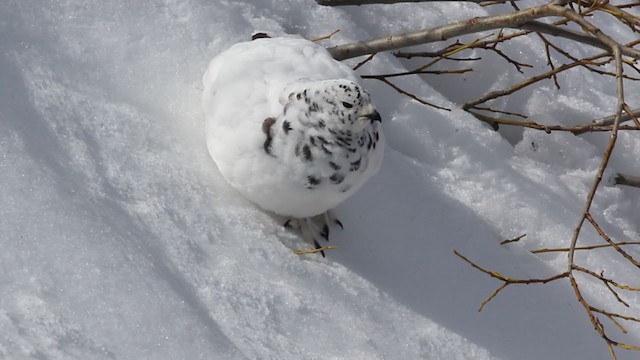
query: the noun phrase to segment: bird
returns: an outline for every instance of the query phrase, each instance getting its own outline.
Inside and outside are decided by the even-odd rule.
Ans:
[[[329,229],[334,226],[344,227],[332,209],[350,197],[368,181],[381,167],[385,145],[381,116],[361,82],[361,78],[348,66],[334,59],[324,47],[312,41],[295,37],[265,37],[238,43],[223,51],[211,60],[203,76],[202,104],[205,117],[205,132],[208,151],[225,180],[243,196],[258,207],[286,218],[285,226],[299,228],[304,239],[313,243],[316,247],[311,252],[320,252],[324,258],[326,247],[320,246],[320,240],[329,241]]]

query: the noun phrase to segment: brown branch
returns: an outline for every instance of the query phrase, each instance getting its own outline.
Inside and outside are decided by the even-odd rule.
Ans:
[[[462,109],[468,110],[484,102],[508,95],[516,92],[539,81],[550,78],[555,74],[559,73],[577,66],[588,64],[593,64],[593,61],[601,57],[606,56],[605,54],[600,54],[575,62],[563,65],[539,75],[527,79],[506,89],[491,92],[471,101],[467,102],[462,105]]]
[[[451,56],[466,49],[472,48],[478,46],[482,43],[482,39],[488,37],[486,36],[474,40],[467,44],[463,44],[458,41],[457,40],[455,44],[448,46],[440,51],[442,53],[433,60],[426,64],[414,70],[415,71],[422,70],[428,68],[441,61],[447,59],[447,60],[451,59]]]
[[[481,41],[476,40],[469,44],[462,44],[458,42],[436,52],[398,52],[394,53],[395,56],[409,59],[413,57],[441,57],[445,54],[453,50],[459,49],[460,47],[489,49],[494,48],[499,43],[518,37],[527,35],[534,31],[537,32],[538,36],[542,37],[541,33],[546,33],[552,35],[571,39],[603,49],[608,50],[609,48],[598,39],[578,32],[558,27],[557,25],[562,25],[567,23],[568,19],[563,19],[552,24],[548,24],[535,21],[528,22],[521,27],[531,29],[526,31],[522,31],[507,35],[500,33],[496,39]],[[554,49],[562,53],[574,61],[579,61],[569,55],[557,46],[553,45]],[[448,60],[475,60],[480,58],[460,59],[452,59],[447,57]],[[638,40],[626,46],[632,46],[640,40]]]
[[[518,117],[525,119],[529,117],[528,116],[523,114],[512,112],[501,110],[499,110],[487,107],[475,107],[475,109],[480,110],[507,115],[510,115]]]
[[[481,58],[454,59],[449,57],[451,53],[464,49],[483,48],[494,45],[498,43],[504,42],[513,38],[526,35],[530,33],[529,31],[523,31],[508,35],[500,34],[496,39],[481,41],[482,38],[477,39],[467,44],[460,43],[458,39],[454,44],[451,44],[440,50],[433,52],[397,52],[392,55],[403,58],[411,59],[413,57],[444,57],[448,60],[468,61],[475,60],[480,60]]]
[[[640,60],[640,51],[626,46],[618,45],[611,38],[589,23],[580,15],[570,9],[550,3],[546,5],[531,8],[506,14],[474,18],[430,29],[396,35],[392,35],[368,41],[362,41],[333,47],[328,50],[336,60],[341,60],[379,52],[393,50],[416,45],[446,40],[453,37],[502,28],[523,29],[566,38],[603,49],[610,49],[614,45],[619,46],[621,53]],[[577,23],[588,33],[592,34],[592,36],[574,31],[559,28],[556,26],[534,21],[534,20],[551,16],[561,16]]]
[[[598,119],[592,121],[593,124],[598,125],[612,125],[615,121],[616,115],[613,115]],[[625,122],[629,120],[631,120],[632,116],[629,113],[625,112],[625,114],[621,115],[621,119],[620,120],[621,122]],[[630,111],[633,116],[640,116],[640,108],[637,108]]]
[[[583,267],[574,264],[572,268],[577,271],[587,274],[605,283],[607,283],[617,288],[622,290],[633,291],[640,291],[640,287],[632,287],[628,285],[621,284],[611,279],[604,277],[602,274],[598,274],[593,271]]]
[[[617,90],[617,107],[616,116],[608,144],[602,157],[601,163],[598,169],[592,186],[589,192],[580,218],[574,230],[567,256],[567,263],[570,282],[577,299],[583,307],[594,328],[606,342],[609,348],[611,356],[615,359],[615,354],[614,347],[622,347],[629,348],[629,345],[619,343],[613,340],[608,337],[603,326],[591,309],[591,305],[586,301],[581,292],[573,272],[576,268],[575,259],[575,249],[578,243],[579,235],[585,220],[590,219],[594,227],[598,227],[589,214],[593,200],[606,168],[617,139],[617,134],[624,106],[623,74],[621,48],[614,42],[608,38],[602,32],[596,31],[590,28],[591,25],[578,15],[581,26],[586,30],[598,37],[606,43],[611,43],[613,55],[616,67]],[[619,252],[622,248],[611,245]],[[606,242],[613,243],[610,239]]]
[[[369,55],[366,59],[360,62],[355,66],[353,68],[354,71],[361,67],[365,64],[370,61],[375,57],[376,53]]]
[[[575,263],[575,252],[579,249],[585,249],[589,247],[577,247],[578,240],[585,221],[589,221],[607,244],[599,247],[611,247],[640,269],[640,263],[620,247],[623,243],[615,243],[605,234],[589,213],[594,198],[616,143],[617,133],[622,128],[620,124],[624,111],[633,116],[633,111],[629,109],[624,102],[623,75],[623,63],[621,46],[613,42],[612,52],[616,67],[615,74],[616,78],[617,108],[615,118],[610,130],[610,138],[602,157],[600,165],[596,172],[593,184],[586,198],[582,214],[574,230],[569,247],[563,250],[567,252],[567,271],[553,277],[542,279],[513,279],[496,272],[485,269],[474,263],[454,250],[455,254],[476,269],[503,282],[487,299],[482,302],[480,309],[497,296],[503,289],[512,284],[544,283],[562,278],[568,278],[578,301],[584,309],[595,330],[606,342],[612,358],[616,359],[615,348],[620,348],[632,350],[640,350],[640,346],[626,344],[611,339],[607,333],[597,314],[605,316],[616,326],[623,331],[627,331],[617,319],[630,319],[630,321],[640,321],[638,319],[598,309],[589,304],[583,295],[575,275],[578,272],[588,275],[602,282],[605,286],[621,304],[629,306],[615,289],[630,291],[640,291],[640,288],[633,287],[622,284],[586,268],[579,266]],[[518,121],[507,121],[510,122],[539,128],[549,132],[551,127],[532,122]],[[606,42],[606,35],[599,33],[593,33]],[[484,116],[470,111],[474,115],[481,118]],[[579,62],[575,62],[569,65],[576,66]],[[485,117],[488,122],[494,118]],[[589,29],[585,24],[584,28]],[[520,240],[517,238],[512,241]]]
[[[618,43],[597,27],[589,22],[582,16],[569,8],[553,5],[551,7],[553,15],[562,16],[578,24],[586,33],[590,33],[613,51],[615,48],[620,54],[620,62],[619,66],[622,67],[622,59],[621,55],[625,55],[636,59],[640,59],[640,51],[635,49]]]
[[[467,2],[480,3],[488,1],[486,0],[315,0],[319,5],[326,6],[346,6],[378,4],[386,4],[407,3],[430,2]],[[509,0],[501,0],[502,3]]]
[[[534,254],[546,253],[555,252],[568,252],[571,248],[543,248],[541,249],[537,249],[529,251]],[[600,245],[583,246],[579,247],[575,247],[575,251],[584,250],[591,250],[603,248],[609,248],[614,245],[608,244],[598,244]],[[625,241],[621,242],[614,243],[618,246],[635,245],[640,245],[640,241]]]
[[[457,36],[502,28],[520,28],[528,22],[533,20],[551,15],[553,11],[549,4],[544,6],[535,7],[513,13],[474,18],[430,29],[385,37],[368,41],[361,41],[329,48],[328,50],[336,60],[341,60],[379,52],[393,50],[416,45],[446,40]]]
[[[484,115],[472,110],[467,110],[467,112],[471,114],[479,120],[487,123],[493,126],[502,125],[507,125],[524,127],[544,131],[549,134],[554,131],[566,132],[570,132],[576,135],[591,132],[608,132],[613,129],[613,125],[601,126],[592,124],[572,126],[556,125],[547,125],[532,121],[524,121],[500,118],[488,116]],[[640,130],[640,127],[634,126],[620,125],[618,130],[635,131]],[[474,107],[474,109],[488,110],[485,108]],[[490,109],[487,111],[495,111]]]
[[[570,250],[568,253],[568,271],[571,271],[574,261],[575,250],[582,225],[589,215],[589,211],[599,184],[601,181],[617,139],[617,135],[622,113],[624,101],[624,97],[622,79],[622,59],[620,49],[614,46],[613,50],[616,63],[616,71],[618,75],[617,88],[618,103],[617,107],[616,116],[614,123],[614,128],[612,129],[610,139],[604,153],[598,170],[596,174],[594,182],[589,192],[579,221],[574,230],[570,245]]]
[[[592,312],[601,314],[605,316],[623,333],[628,333],[624,326],[620,322],[615,319],[617,319],[634,322],[640,322],[640,319],[635,317],[620,314],[607,311],[603,309],[598,308],[591,306],[590,309]],[[624,344],[620,344],[616,346],[629,350],[640,350],[640,347]]]
[[[569,279],[575,295],[579,302],[583,307],[586,311],[587,315],[595,330],[604,338],[607,343],[609,347],[610,353],[613,359],[615,359],[615,353],[613,348],[612,341],[607,337],[603,326],[599,320],[596,316],[591,310],[591,306],[586,300],[583,296],[580,290],[576,280],[573,274],[570,269]]]
[[[506,89],[491,92],[476,99],[463,104],[462,108],[466,110],[473,108],[479,109],[478,105],[490,100],[509,95],[526,87],[542,80],[550,78],[559,73],[580,65],[590,70],[602,74],[616,76],[616,73],[610,73],[591,68],[589,65],[603,65],[611,61],[611,58],[596,63],[596,60],[609,56],[609,52],[603,52],[590,57],[567,64],[561,66],[544,73],[525,80]],[[630,110],[626,104],[624,106],[625,112],[622,116],[622,122],[632,119],[639,124],[635,127],[640,127],[637,117],[640,113],[640,109]],[[570,131],[577,135],[586,132],[599,131],[598,127],[586,126],[575,127],[570,130],[565,130],[561,127],[552,130],[566,131]],[[592,124],[600,126],[601,125],[607,126],[599,129],[608,129],[613,125],[616,116],[614,115],[600,119],[593,120]],[[545,126],[532,125],[523,123],[521,124],[507,123],[510,125],[517,125],[535,128],[549,132],[549,127]],[[501,122],[488,119],[479,119],[495,125]],[[633,46],[640,43],[640,39],[628,43],[626,46]],[[621,129],[628,130],[632,130],[635,128],[627,127],[623,127]],[[567,52],[562,54],[574,60]],[[623,78],[628,79],[630,78],[622,74]]]
[[[470,68],[464,68],[466,69],[448,70],[419,70],[421,69],[410,71],[397,73],[393,73],[376,75],[361,75],[360,77],[363,79],[369,79],[388,78],[404,76],[410,75],[425,74],[439,75],[448,74],[463,74],[474,70]]]
[[[622,174],[618,173],[614,180],[614,184],[618,185],[622,185],[640,188],[640,177],[638,176],[634,176]]]
[[[337,29],[335,30],[329,34],[314,38],[309,41],[315,42],[319,42],[320,41],[329,39],[339,32],[340,32],[340,29]]]
[[[606,313],[608,314],[604,314],[622,333],[627,334],[628,332],[624,326],[618,321],[616,319],[612,314]]]
[[[450,109],[433,104],[425,100],[419,98],[415,95],[411,93],[404,90],[392,83],[384,77],[371,77],[371,79],[375,79],[383,82],[391,87],[398,92],[407,96],[419,102],[424,105],[430,106],[441,110],[451,111]]]
[[[410,59],[414,57],[431,57],[429,58],[441,57],[444,52],[443,50],[435,52],[404,52],[400,51],[393,53],[394,56],[400,58]],[[482,59],[481,57],[467,58],[459,58],[445,57],[446,60],[457,61],[477,61]]]
[[[501,243],[500,241],[500,245],[503,245],[520,241],[520,240],[526,236],[526,233],[512,239],[503,240]]]
[[[572,61],[579,61],[579,59],[573,56],[558,46],[547,40],[540,34],[537,34],[542,38],[545,43],[545,47],[550,47],[567,58]],[[611,76],[615,77],[615,73],[604,71],[587,64],[580,65],[590,71],[598,74]],[[606,65],[606,63],[598,63],[593,65]],[[606,61],[613,60],[611,59]],[[554,77],[555,80],[555,74]]]
[[[640,322],[640,319],[635,317],[627,316],[619,314],[613,313],[608,312],[602,309],[591,307],[592,311],[600,313],[604,315],[610,315],[614,317],[629,321]]]
[[[617,5],[617,7],[621,9],[626,8],[631,8],[635,7],[640,6],[640,3],[636,2],[637,3],[633,3]]]
[[[587,220],[591,223],[594,228],[603,239],[609,244],[619,253],[624,257],[630,262],[637,267],[640,268],[640,261],[637,260],[632,256],[611,240],[609,236],[602,230],[597,222],[593,218],[588,212],[585,216]]]
[[[626,332],[625,321],[640,322],[638,318],[611,312],[592,306],[585,297],[578,281],[586,278],[601,283],[619,303],[629,307],[629,303],[625,301],[626,291],[639,292],[640,287],[631,287],[590,269],[577,265],[575,261],[576,251],[611,248],[640,269],[640,263],[623,246],[640,245],[640,241],[614,242],[600,227],[590,214],[593,202],[616,144],[618,132],[622,130],[640,130],[639,109],[632,110],[624,102],[623,79],[640,80],[624,75],[623,64],[640,74],[636,59],[640,59],[640,51],[634,48],[638,41],[625,45],[618,43],[584,18],[595,13],[607,13],[636,32],[640,21],[638,17],[622,10],[621,6],[609,5],[607,0],[556,0],[549,4],[522,10],[516,9],[514,13],[475,18],[430,29],[334,47],[328,50],[338,60],[426,43],[446,40],[456,36],[497,29],[510,28],[523,30],[514,34],[504,35],[501,30],[491,41],[485,41],[481,38],[466,44],[456,43],[436,52],[408,53],[398,53],[393,55],[409,58],[418,56],[435,58],[416,70],[387,74],[362,76],[384,82],[398,92],[426,105],[442,109],[393,84],[389,79],[394,77],[432,73],[464,73],[472,69],[448,71],[426,71],[428,67],[442,60],[470,60],[449,57],[465,49],[480,48],[495,52],[522,72],[522,65],[496,47],[508,39],[536,32],[544,44],[550,70],[544,73],[525,80],[506,89],[492,92],[480,98],[465,103],[462,107],[476,117],[493,125],[504,124],[533,128],[548,132],[555,131],[567,131],[577,134],[593,131],[608,131],[610,135],[586,198],[580,217],[574,229],[567,248],[533,250],[532,253],[555,252],[567,252],[567,271],[549,277],[524,279],[512,278],[480,266],[453,249],[454,254],[477,270],[501,282],[499,286],[479,305],[479,312],[511,284],[543,284],[567,277],[578,301],[584,309],[594,329],[606,342],[612,358],[616,358],[615,349],[640,350],[640,346],[631,345],[612,340],[602,323],[606,318],[622,332]],[[519,121],[486,116],[476,111],[490,111],[495,114],[526,117],[520,114],[478,106],[488,101],[511,94],[544,79],[552,78],[559,89],[557,74],[579,66],[600,75],[616,77],[617,106],[615,115],[609,118],[598,119],[587,125],[572,126],[546,125],[533,121]],[[578,59],[547,39],[543,33],[604,49],[605,52],[583,59]],[[585,225],[585,221],[589,221],[606,243],[592,246],[578,246],[581,231]],[[399,1],[316,0],[319,2],[335,4],[394,3]],[[563,65],[553,61],[552,50],[572,61]],[[568,30],[557,25],[574,21],[583,31]],[[564,18],[552,24],[543,23],[535,20],[555,16]],[[501,242],[505,244],[520,241],[524,235]],[[603,66],[614,61],[615,71],[611,72]],[[620,184],[630,179],[617,176],[616,183]],[[620,125],[631,119],[635,125]],[[637,5],[628,4],[624,7],[632,7]],[[370,60],[373,55],[357,66]]]
[[[538,37],[542,40],[545,46],[545,52],[547,59],[547,63],[553,72],[554,69],[555,71],[555,66],[552,59],[551,54],[551,50],[549,49],[553,48],[557,50],[557,47],[547,40],[546,37],[539,33],[536,33]],[[557,73],[554,73],[552,76],[553,81],[555,86],[558,90],[561,88],[557,77]],[[577,61],[577,59],[576,59],[572,61]]]
[[[599,10],[601,10],[617,18],[622,23],[626,25],[634,32],[638,32],[638,28],[636,27],[640,25],[640,19],[636,16],[630,14],[622,10],[622,8],[618,6],[614,6],[603,2],[604,3],[597,4]],[[596,5],[596,2],[591,2],[595,5]]]
[[[533,66],[529,64],[519,62],[513,59],[505,54],[501,50],[497,49],[496,44],[493,46],[484,48],[487,50],[491,50],[511,64],[515,67],[517,71],[523,74],[522,67],[534,68],[533,67]]]
[[[519,28],[539,33],[550,35],[557,37],[565,38],[571,40],[605,50],[609,49],[606,44],[602,43],[599,39],[593,37],[579,32],[563,28],[553,25],[537,21],[530,21]],[[567,22],[565,21],[561,21],[557,23],[560,24]]]
[[[631,118],[637,127],[640,127],[640,120],[639,122],[638,117],[634,112],[634,110],[630,109],[628,105],[624,104],[623,108],[624,110],[625,115]]]
[[[545,278],[516,279],[505,276],[495,271],[488,270],[478,265],[467,258],[454,249],[453,253],[474,268],[496,279],[503,281],[503,284],[496,289],[493,293],[482,302],[478,310],[478,311],[482,311],[485,305],[489,303],[493,299],[505,288],[509,285],[514,284],[544,284],[570,276],[570,272],[569,271]]]

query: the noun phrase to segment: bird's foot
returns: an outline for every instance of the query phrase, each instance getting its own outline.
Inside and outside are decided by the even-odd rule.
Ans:
[[[336,217],[332,210],[330,210],[322,214],[313,217],[296,219],[297,218],[291,218],[285,221],[284,226],[288,228],[294,228],[299,230],[302,234],[304,240],[314,244],[315,248],[311,250],[298,250],[293,253],[300,254],[319,253],[325,258],[325,252],[323,251],[338,248],[335,246],[321,246],[319,242],[320,240],[329,241],[330,226],[337,225],[343,230],[343,224]]]

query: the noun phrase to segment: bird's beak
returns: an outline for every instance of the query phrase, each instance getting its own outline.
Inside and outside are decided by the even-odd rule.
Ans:
[[[381,121],[381,117],[379,113],[371,103],[368,103],[363,110],[360,117],[363,120],[368,123],[372,123],[376,121],[382,122]]]
[[[371,122],[375,122],[376,121],[381,122],[382,120],[380,115],[378,111],[375,110],[371,113],[364,116],[369,119]]]
[[[361,131],[376,121],[381,122],[381,117],[379,113],[373,106],[369,105],[369,109],[367,109],[366,113],[359,116],[356,123],[356,127],[355,131]]]

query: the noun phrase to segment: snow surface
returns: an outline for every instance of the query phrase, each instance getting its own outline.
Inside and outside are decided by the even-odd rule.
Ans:
[[[462,3],[326,8],[310,0],[266,1],[168,0],[161,2],[7,1],[0,3],[0,264],[0,359],[21,359],[606,359],[608,354],[566,281],[540,286],[509,287],[480,313],[477,305],[500,284],[473,269],[452,254],[454,247],[480,264],[515,277],[542,277],[563,271],[564,255],[533,256],[527,249],[566,246],[608,138],[607,134],[574,135],[504,128],[496,133],[455,107],[450,101],[460,102],[524,78],[497,56],[480,51],[476,54],[490,59],[473,75],[397,79],[398,84],[435,103],[452,108],[451,113],[424,107],[372,80],[365,82],[383,116],[388,145],[382,170],[355,196],[336,209],[346,228],[331,235],[339,249],[327,253],[327,258],[293,255],[291,250],[310,247],[278,224],[277,219],[255,208],[227,185],[208,156],[204,138],[200,80],[207,63],[216,54],[257,30],[314,37],[341,29],[325,46],[401,32],[503,10]],[[562,90],[556,91],[549,80],[493,105],[528,113],[541,122],[572,124],[611,114],[616,104],[611,80],[576,71],[561,76]],[[606,184],[597,192],[593,213],[613,239],[638,239],[639,190]],[[638,276],[610,250],[577,254],[581,264],[638,287]],[[617,171],[638,175],[640,147],[637,133],[621,133],[608,176]],[[580,284],[592,304],[624,313],[640,307],[638,294],[623,294],[631,308],[623,308],[602,285],[585,277]],[[521,60],[537,66],[526,75],[544,71],[546,62],[540,41],[533,37],[519,40],[508,49]],[[360,74],[396,71],[416,65],[382,53],[360,70]],[[604,320],[607,331],[624,341],[640,344],[640,327],[629,326],[625,336]],[[632,109],[640,105],[639,85],[626,81],[627,100]],[[613,36],[626,41],[633,35],[598,18]],[[597,234],[586,226],[580,244],[600,243]],[[499,247],[499,241],[526,233],[525,242]],[[596,50],[564,44],[576,54],[591,54]],[[618,350],[619,359],[634,359],[638,354]]]

